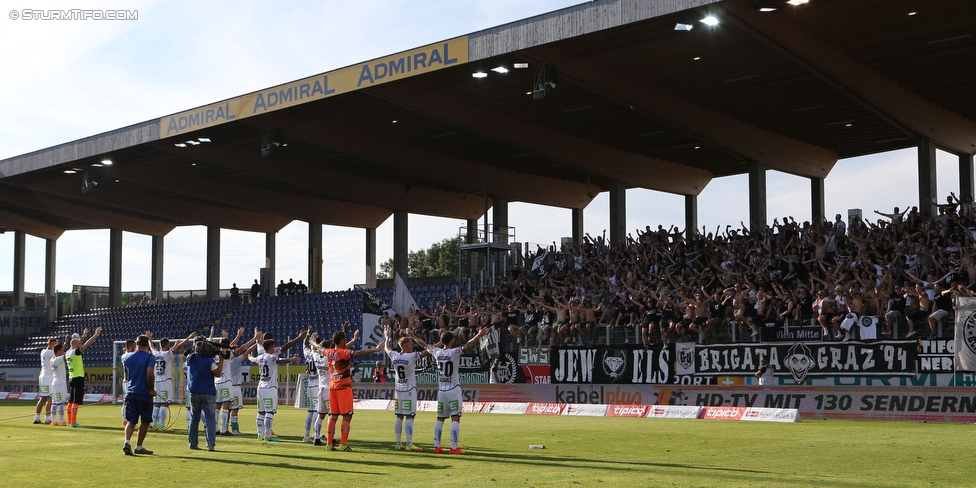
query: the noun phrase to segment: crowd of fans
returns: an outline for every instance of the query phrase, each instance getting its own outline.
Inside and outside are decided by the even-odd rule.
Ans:
[[[543,249],[525,259],[526,266],[513,268],[506,279],[464,297],[446,297],[432,310],[414,310],[383,319],[404,334],[407,327],[431,341],[440,329],[452,330],[463,339],[472,336],[479,326],[490,325],[508,331],[519,344],[539,347],[593,343],[609,331],[613,341],[649,346],[655,342],[698,340],[706,343],[721,340],[759,341],[759,326],[770,322],[820,326],[823,340],[851,340],[851,319],[875,316],[882,339],[900,334],[899,324],[907,324],[909,338],[919,335],[935,338],[939,321],[952,315],[955,295],[973,296],[976,285],[976,216],[971,199],[963,202],[951,195],[935,217],[921,214],[916,207],[884,213],[879,221],[857,220],[848,227],[840,214],[832,221],[798,223],[791,217],[775,219],[770,227],[704,230],[689,239],[681,228],[646,228],[619,245],[611,245],[604,236],[586,237],[580,246]]]

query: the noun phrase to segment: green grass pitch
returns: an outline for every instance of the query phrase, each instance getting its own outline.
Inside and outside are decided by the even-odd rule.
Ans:
[[[348,486],[599,486],[694,487],[717,486],[833,486],[848,487],[975,486],[973,424],[954,424],[827,421],[810,420],[789,424],[721,421],[705,421],[486,414],[464,414],[461,424],[461,447],[468,452],[463,456],[431,453],[434,413],[420,413],[415,424],[414,442],[425,449],[422,453],[393,451],[393,416],[391,412],[358,411],[353,418],[350,440],[354,452],[333,452],[301,442],[305,412],[285,406],[275,418],[275,431],[283,441],[274,443],[256,441],[253,405],[241,412],[241,429],[250,435],[217,439],[217,452],[187,450],[184,414],[178,406],[171,411],[178,416],[172,433],[149,433],[145,445],[155,456],[125,456],[119,406],[101,405],[83,406],[78,417],[85,430],[32,424],[33,405],[17,401],[0,402],[0,463],[3,486]],[[544,444],[545,450],[529,449],[531,444]],[[449,447],[449,433],[445,427],[444,442]]]

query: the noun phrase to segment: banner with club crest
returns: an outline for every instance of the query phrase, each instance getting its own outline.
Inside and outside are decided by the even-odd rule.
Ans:
[[[955,355],[954,360],[955,370],[961,372],[976,371],[976,298],[968,297],[956,297],[955,331]]]
[[[557,347],[550,350],[551,383],[635,384],[669,384],[675,381],[675,346],[658,344],[648,349],[633,345],[582,347]]]

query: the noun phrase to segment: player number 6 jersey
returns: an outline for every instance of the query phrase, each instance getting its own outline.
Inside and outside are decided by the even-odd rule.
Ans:
[[[391,359],[393,369],[395,376],[395,391],[408,391],[416,388],[416,360],[421,357],[422,352],[413,352],[404,354],[396,351],[389,351],[388,354]]]

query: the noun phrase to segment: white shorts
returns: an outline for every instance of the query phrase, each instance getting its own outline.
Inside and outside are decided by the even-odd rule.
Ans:
[[[407,416],[412,417],[416,415],[417,403],[417,392],[416,387],[408,391],[394,391],[394,411],[396,416]]]
[[[173,380],[171,379],[164,380],[155,382],[155,389],[157,394],[154,400],[154,404],[169,404],[173,402],[174,398]]]
[[[52,403],[56,405],[68,404],[68,391],[67,384],[63,382],[59,382],[57,383],[52,383],[51,388],[51,393]]]
[[[329,392],[330,390],[328,386],[319,386],[317,394],[317,411],[320,415],[324,415],[329,414]]]
[[[438,403],[437,418],[442,419],[454,416],[461,416],[463,407],[462,390],[459,386],[449,390],[438,390]]]
[[[39,376],[38,383],[38,396],[43,398],[44,397],[50,397],[52,393],[51,384],[53,380],[53,376],[48,375],[46,376]]]
[[[257,407],[258,413],[276,413],[278,401],[278,395],[277,388],[267,387],[259,387],[257,391]]]
[[[943,309],[939,309],[934,312],[929,316],[932,320],[937,321],[944,319],[950,315],[949,311]]]
[[[841,322],[840,327],[841,329],[849,332],[852,328],[857,322],[858,318],[857,314],[851,313],[845,315],[845,319]]]
[[[219,404],[226,402],[231,401],[232,391],[232,385],[230,381],[225,381],[221,382],[215,382],[216,392],[216,403]]]
[[[308,402],[307,411],[310,412],[318,412],[319,396],[319,388],[316,384],[316,386],[310,386],[306,387],[305,394]]]
[[[240,385],[232,385],[231,388],[230,399],[229,399],[231,410],[237,410],[241,409],[243,404],[242,399],[242,390]]]

